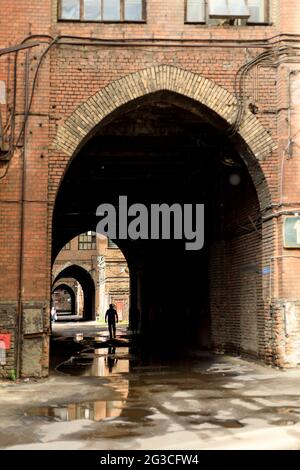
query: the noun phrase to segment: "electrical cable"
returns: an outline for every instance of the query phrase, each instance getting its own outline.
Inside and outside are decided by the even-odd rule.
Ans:
[[[246,48],[251,46],[256,48],[263,47],[271,48],[280,43],[284,40],[292,42],[299,38],[300,34],[281,33],[263,40],[250,39],[242,40],[202,38],[197,41],[172,38],[131,38],[120,40],[118,39],[90,37],[73,35],[61,35],[54,37],[47,34],[38,34],[30,35],[22,40],[21,45],[32,39],[45,39],[49,40],[48,45],[41,55],[38,62],[33,81],[31,94],[28,108],[24,115],[24,120],[16,142],[14,137],[16,102],[15,98],[16,94],[17,64],[18,50],[15,51],[14,86],[14,103],[13,103],[11,124],[12,128],[10,148],[8,152],[9,160],[19,144],[29,117],[33,101],[38,76],[43,60],[54,45],[84,45],[137,46],[147,45],[150,41],[152,45],[165,46],[204,47],[239,47]],[[268,60],[272,60],[276,54],[288,53],[294,50],[300,50],[300,47],[292,46],[283,46],[282,49],[264,51],[239,68],[236,74],[234,85],[234,93],[237,100],[237,113],[235,121],[230,127],[226,134],[232,135],[236,134],[243,120],[245,111],[245,100],[244,93],[246,78],[251,69],[256,65],[260,65]],[[0,176],[0,180],[6,176],[9,168],[9,162],[4,173]]]
[[[287,46],[283,46],[272,51],[265,51],[241,66],[237,71],[234,84],[234,92],[237,102],[237,114],[234,122],[226,133],[231,136],[237,133],[244,118],[245,112],[245,96],[246,80],[250,71],[255,66],[270,65],[268,66],[278,67],[283,61],[288,62],[285,60],[280,60],[281,56],[284,55],[295,58],[300,56],[300,55],[295,53],[294,49]],[[297,51],[300,48],[296,48]]]

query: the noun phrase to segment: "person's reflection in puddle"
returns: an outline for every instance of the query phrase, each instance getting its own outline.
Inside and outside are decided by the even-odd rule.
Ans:
[[[111,373],[113,369],[117,364],[118,360],[115,356],[116,348],[110,346],[108,350],[108,353],[105,359],[105,362],[108,369],[110,373]]]

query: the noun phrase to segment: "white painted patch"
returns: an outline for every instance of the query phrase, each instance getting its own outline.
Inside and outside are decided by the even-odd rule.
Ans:
[[[4,81],[0,81],[0,105],[6,104],[6,85]]]

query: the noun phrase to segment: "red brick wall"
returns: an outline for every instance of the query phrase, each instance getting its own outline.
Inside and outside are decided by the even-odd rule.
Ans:
[[[50,270],[47,249],[47,205],[48,173],[47,150],[48,144],[49,98],[49,69],[46,60],[40,75],[38,86],[39,98],[36,102],[39,115],[30,118],[28,132],[32,137],[28,139],[27,164],[27,188],[23,198],[27,200],[25,209],[24,226],[25,226],[23,267],[24,271],[22,291],[22,306],[20,310],[25,317],[32,312],[31,307],[36,307],[44,321],[44,331],[48,328],[48,321],[45,315],[45,303],[49,290],[49,276]],[[5,178],[0,180],[0,257],[1,261],[0,274],[1,279],[0,296],[1,311],[0,330],[9,329],[14,336],[16,329],[19,294],[21,213],[22,151],[15,151]],[[20,2],[13,0],[1,2],[0,27],[0,48],[17,44],[30,34],[48,34],[51,26],[50,12],[51,8],[51,0],[40,2],[36,0],[25,0],[20,7]],[[6,85],[7,105],[1,106],[5,119],[7,115],[7,108],[12,106],[13,94],[13,69],[14,55],[0,56],[0,80],[4,80]],[[19,124],[24,112],[24,84],[25,52],[19,52],[17,66],[16,137],[20,130]],[[47,370],[47,341],[42,334],[35,342],[42,353],[40,360],[35,367],[37,375],[43,374],[43,370]],[[29,73],[31,81],[37,59],[33,57],[39,57],[44,46],[41,46],[29,52],[30,69]],[[8,372],[16,368],[15,337],[13,341],[6,368]],[[24,341],[23,367],[25,371],[32,372],[28,356],[28,349]],[[0,175],[6,171],[7,165],[0,162]],[[5,319],[5,313],[9,310],[9,320]],[[27,327],[24,319],[24,332]]]
[[[24,305],[36,303],[42,315],[49,302],[50,290],[51,222],[52,210],[59,184],[70,158],[50,148],[58,128],[78,105],[109,83],[129,73],[158,64],[167,64],[198,73],[232,92],[235,74],[241,65],[262,51],[262,48],[245,47],[241,41],[265,39],[281,32],[299,33],[300,5],[298,1],[272,1],[271,26],[217,27],[184,24],[183,0],[170,1],[147,0],[147,24],[105,24],[57,22],[57,0],[29,1],[3,0],[2,7],[5,11],[0,20],[0,48],[19,42],[29,34],[75,35],[119,39],[144,39],[144,45],[120,47],[68,45],[54,46],[43,62],[38,77],[27,133],[27,162],[24,219],[25,232],[24,241],[22,301]],[[288,71],[298,66],[291,64],[277,68],[265,66],[253,70],[247,83],[247,99],[258,107],[257,116],[278,145],[278,149],[261,164],[271,192],[273,203],[285,203],[290,210],[299,208],[300,167],[294,158],[287,160],[283,154],[287,141]],[[17,312],[19,277],[21,211],[22,149],[14,153],[7,175],[0,183],[0,298],[3,305],[11,302]],[[299,298],[299,261],[291,258],[278,263],[272,280],[274,287],[273,296]],[[291,252],[282,249],[282,218],[267,221],[263,229],[262,255],[264,267],[269,266],[272,256],[283,256]],[[24,111],[24,80],[25,52],[19,52],[18,64],[17,114],[17,136]],[[268,301],[268,281],[265,276],[262,281],[264,286],[262,311],[266,312],[262,327],[267,332],[272,323]],[[38,61],[46,44],[29,51],[29,80],[30,88]],[[13,56],[2,56],[0,60],[0,80],[7,80],[8,69],[13,72]],[[298,115],[292,114],[291,118],[293,133],[298,131]],[[233,41],[230,47],[213,43],[217,39]],[[266,333],[267,340],[259,339],[265,345],[265,355],[269,354],[267,344],[272,335]],[[282,195],[281,161],[284,161],[284,195]],[[47,361],[41,360],[36,373],[42,374]],[[12,101],[12,81],[10,77],[8,95],[9,106]],[[227,249],[239,252],[246,240],[241,240],[239,245]],[[24,373],[32,373],[25,356]],[[200,40],[212,39],[204,46],[192,42]],[[7,164],[0,163],[0,173],[4,173]],[[5,317],[1,317],[0,329],[5,327]],[[245,263],[255,258],[254,251],[247,258]],[[164,46],[158,43],[158,37],[167,41]],[[5,104],[2,108],[5,117],[7,110]],[[273,245],[273,233],[278,237]],[[273,215],[271,210],[264,215]],[[169,38],[178,40],[174,44]],[[241,292],[237,281],[237,292]],[[252,351],[252,346],[244,349]],[[8,367],[13,367],[13,359]],[[299,152],[295,149],[295,158]],[[298,79],[294,74],[292,80]]]

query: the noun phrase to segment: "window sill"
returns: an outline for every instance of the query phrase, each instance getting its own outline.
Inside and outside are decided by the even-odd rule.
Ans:
[[[255,23],[251,23],[249,22],[245,25],[248,26],[273,26],[273,23],[265,22]]]
[[[78,24],[82,23],[84,24],[88,23],[89,24],[93,23],[94,24],[145,24],[148,22],[145,20],[139,20],[137,21],[131,20],[87,20],[67,19],[58,19],[57,21],[60,23],[74,23]]]
[[[185,21],[184,24],[187,25],[205,25],[208,23],[204,22],[200,22],[194,21],[193,22],[191,21]]]
[[[184,24],[185,26],[194,25],[204,26],[214,28],[219,28],[223,27],[228,28],[246,28],[249,26],[268,27],[272,27],[274,23],[263,22],[265,23],[247,23],[243,25],[239,25],[221,24],[210,24],[206,22],[189,22],[185,21]]]

